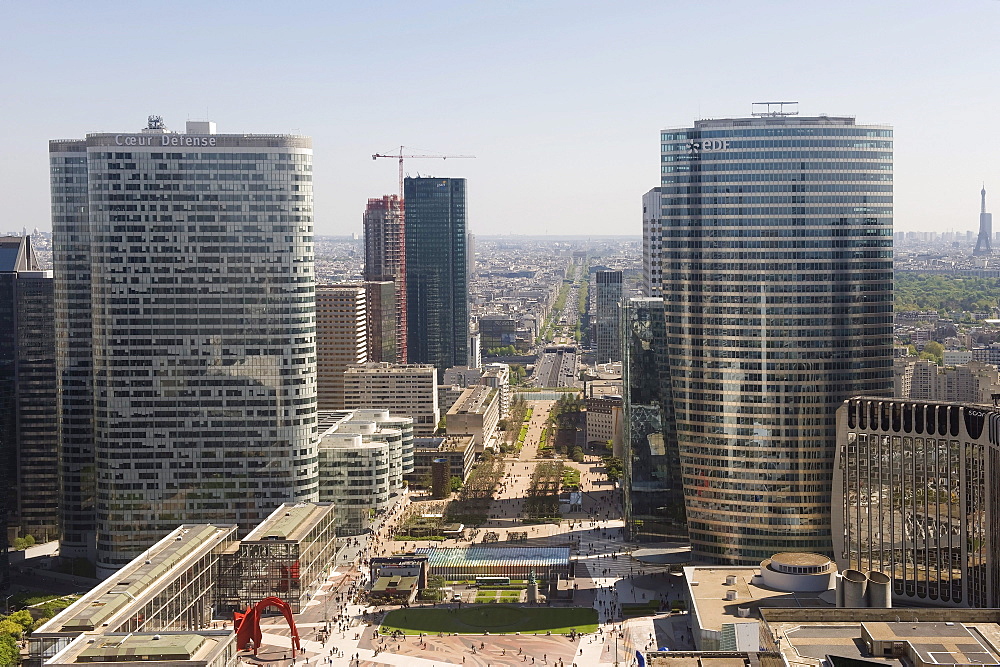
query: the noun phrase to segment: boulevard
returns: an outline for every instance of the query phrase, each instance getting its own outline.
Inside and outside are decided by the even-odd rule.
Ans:
[[[296,619],[303,650],[292,660],[288,628],[281,617],[268,617],[262,624],[263,642],[256,657],[247,651],[240,655],[244,664],[281,665],[339,665],[357,667],[372,665],[544,665],[553,667],[635,663],[635,651],[667,647],[676,650],[693,649],[685,614],[662,614],[625,619],[621,605],[659,600],[664,606],[683,597],[682,576],[670,573],[667,565],[644,564],[632,557],[634,545],[625,542],[620,491],[608,480],[600,457],[587,456],[582,464],[562,458],[563,465],[579,470],[583,503],[579,511],[563,513],[558,523],[524,524],[522,516],[534,466],[554,459],[539,457],[539,440],[555,401],[532,401],[533,411],[521,452],[507,455],[504,474],[490,506],[488,520],[470,532],[471,538],[430,541],[393,539],[407,508],[421,496],[403,497],[374,524],[370,534],[352,538],[325,583]],[[575,570],[573,601],[552,601],[552,606],[592,607],[598,611],[598,631],[571,638],[565,635],[518,635],[514,634],[387,636],[378,632],[384,614],[397,606],[369,606],[361,593],[367,584],[369,559],[417,549],[481,544],[486,533],[493,533],[502,545],[511,531],[527,532],[526,546],[571,546]],[[456,603],[415,601],[409,608],[432,607],[458,608]]]

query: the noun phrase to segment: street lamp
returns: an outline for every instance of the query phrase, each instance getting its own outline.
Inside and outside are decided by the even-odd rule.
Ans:
[[[12,594],[5,597],[5,614],[9,614],[10,613],[9,606],[9,600],[16,594]]]

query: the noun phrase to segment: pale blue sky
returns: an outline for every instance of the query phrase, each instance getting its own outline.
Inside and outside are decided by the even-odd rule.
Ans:
[[[477,233],[641,233],[640,196],[658,182],[658,135],[660,128],[687,125],[696,118],[747,115],[754,100],[799,100],[801,113],[855,114],[859,121],[895,125],[896,229],[961,230],[978,228],[979,189],[984,180],[1000,213],[1000,2],[992,0],[869,2],[790,1],[528,2],[208,2],[0,1],[0,179],[4,208],[0,229],[49,228],[47,139],[82,137],[86,132],[138,130],[152,112],[163,116],[169,128],[183,129],[184,120],[211,117],[222,132],[301,133],[314,137],[317,233],[359,233],[365,200],[397,189],[395,161],[369,157],[405,145],[422,151],[478,155],[477,160],[412,160],[407,172],[469,178],[470,227]]]

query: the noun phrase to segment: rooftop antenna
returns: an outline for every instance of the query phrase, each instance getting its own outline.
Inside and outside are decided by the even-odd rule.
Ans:
[[[757,117],[780,117],[798,115],[797,105],[798,101],[772,101],[768,102],[752,102],[752,116]],[[790,106],[794,105],[797,108],[785,110],[786,104]]]

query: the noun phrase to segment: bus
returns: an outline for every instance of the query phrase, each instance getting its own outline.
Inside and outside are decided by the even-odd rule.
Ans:
[[[510,577],[498,576],[476,576],[475,581],[477,586],[503,586],[510,585]]]

